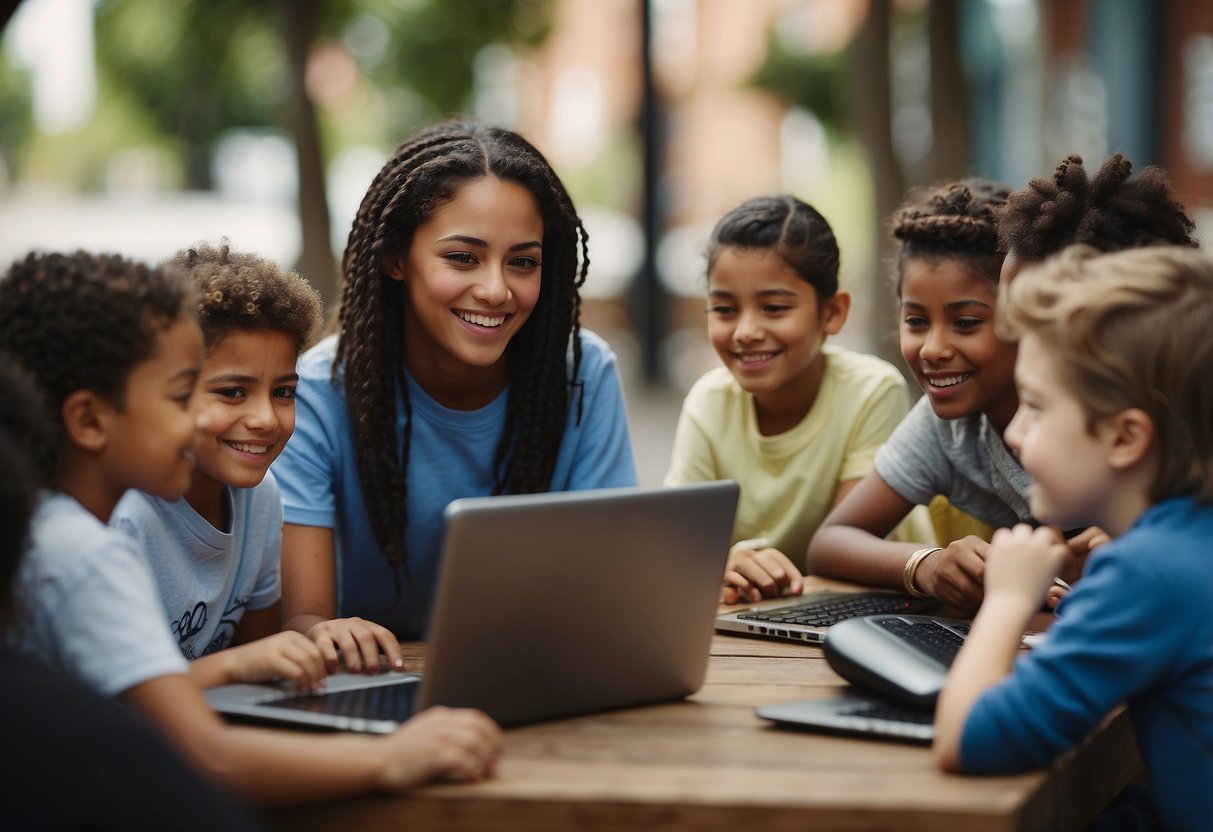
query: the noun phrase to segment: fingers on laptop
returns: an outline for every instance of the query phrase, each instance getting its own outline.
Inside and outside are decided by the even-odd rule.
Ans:
[[[386,775],[386,786],[392,789],[404,789],[432,779],[441,779],[458,782],[475,782],[493,776],[502,750],[502,733],[499,727],[482,712],[469,709],[454,709],[436,706],[415,715],[387,740],[396,746]]]
[[[381,625],[356,617],[327,620],[316,625],[307,633],[320,649],[329,672],[336,672],[344,662],[345,670],[356,673],[364,672],[373,674],[379,672],[383,663],[389,670],[402,670],[404,663],[399,642],[391,631]]]
[[[287,679],[298,688],[308,690],[323,686],[327,674],[321,651],[308,639],[295,631],[283,631],[234,648],[231,657],[238,662],[237,679],[246,682],[261,682],[277,679]]]
[[[742,546],[735,546],[730,551],[726,567],[721,597],[722,603],[736,603],[744,601],[753,601],[785,595],[799,595],[803,590],[803,577],[794,563],[780,550],[768,547],[753,549]]]

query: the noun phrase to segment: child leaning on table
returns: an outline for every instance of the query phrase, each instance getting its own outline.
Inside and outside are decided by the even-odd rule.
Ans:
[[[119,502],[110,521],[142,545],[178,644],[190,662],[190,675],[203,687],[241,680],[250,665],[264,675],[282,675],[304,685],[322,679],[321,656],[329,672],[339,669],[338,648],[348,670],[378,672],[382,651],[390,667],[403,667],[398,641],[386,628],[359,619],[327,621],[308,632],[320,649],[313,649],[298,632],[282,632],[279,571],[282,519],[281,496],[269,468],[293,434],[295,418],[296,359],[322,324],[320,297],[301,275],[281,272],[274,263],[251,253],[232,252],[228,245],[200,245],[180,252],[169,262],[191,276],[199,294],[195,310],[203,335],[205,353],[196,404],[205,424],[195,455],[195,466],[186,495],[173,501],[132,489]]]
[[[1083,579],[1059,604],[1059,617],[1037,649],[1017,660],[1021,633],[1069,553],[1050,530],[1021,525],[996,532],[986,560],[985,598],[938,703],[935,750],[944,769],[977,773],[1005,772],[1045,766],[1092,730],[1116,704],[1126,701],[1162,822],[1170,830],[1206,829],[1213,810],[1213,587],[1213,413],[1213,333],[1213,261],[1190,248],[1156,247],[1103,256],[1082,245],[1023,273],[1000,291],[999,330],[1020,342],[1015,374],[1021,404],[1005,435],[1035,480],[1030,492],[1031,510],[1042,522],[1064,526],[1097,525],[1113,538],[1090,554]]]
[[[832,228],[816,209],[791,195],[768,195],[751,198],[726,214],[714,227],[707,250],[707,331],[712,345],[723,364],[698,380],[685,397],[676,432],[666,485],[730,478],[741,483],[741,496],[720,599],[727,603],[802,592],[805,554],[810,537],[827,513],[870,469],[876,452],[908,410],[906,384],[897,368],[881,359],[825,343],[842,329],[850,308],[850,294],[839,289],[839,250]]]
[[[187,276],[172,267],[150,268],[115,255],[32,254],[14,263],[0,284],[0,345],[30,372],[51,410],[59,459],[44,458],[43,479],[52,485],[40,496],[17,586],[23,606],[14,636],[19,649],[79,677],[87,685],[140,711],[194,767],[223,787],[262,802],[313,800],[379,789],[402,790],[441,776],[475,781],[491,774],[500,749],[500,729],[478,711],[431,709],[416,716],[389,737],[327,736],[228,725],[207,705],[166,625],[155,583],[135,540],[106,524],[122,494],[133,487],[169,501],[189,488],[201,423],[193,400],[203,359],[203,338],[193,315],[195,296]]]

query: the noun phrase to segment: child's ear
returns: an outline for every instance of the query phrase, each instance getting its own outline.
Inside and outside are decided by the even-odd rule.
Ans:
[[[71,443],[83,449],[94,452],[102,450],[108,442],[108,413],[113,410],[113,405],[103,400],[91,390],[77,390],[68,395],[61,406],[61,416],[64,432]]]
[[[836,335],[845,323],[851,306],[851,297],[848,292],[840,290],[830,299],[823,304],[822,314],[822,330],[827,335]]]
[[[1125,470],[1137,464],[1149,454],[1154,445],[1155,427],[1151,418],[1141,408],[1128,408],[1105,419],[1108,441],[1108,463],[1115,470]]]

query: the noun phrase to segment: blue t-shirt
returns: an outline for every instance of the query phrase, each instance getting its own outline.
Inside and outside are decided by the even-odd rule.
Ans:
[[[337,336],[330,336],[300,358],[296,430],[272,468],[283,495],[285,523],[334,529],[338,617],[359,616],[381,623],[406,640],[423,636],[434,594],[443,534],[443,511],[455,498],[491,495],[494,486],[493,461],[506,414],[507,390],[483,408],[464,412],[443,407],[407,377],[412,413],[411,441],[407,480],[408,527],[405,533],[412,581],[402,578],[402,596],[397,603],[392,571],[375,541],[358,474],[353,433],[342,384],[330,381]],[[614,354],[600,337],[582,329],[581,384],[571,387],[568,418],[550,485],[552,492],[635,485],[637,479]],[[397,432],[403,434],[404,409],[398,404]]]
[[[105,525],[72,497],[61,492],[43,491],[30,525],[30,535],[14,587],[20,606],[15,642],[20,650],[67,672],[106,696],[116,696],[136,686],[166,675],[187,673],[187,664],[165,626],[165,615],[154,582],[137,542],[120,530]]]
[[[1124,536],[1093,551],[1082,579],[1058,608],[1058,618],[1039,647],[1017,660],[1013,673],[981,694],[965,723],[960,750],[963,770],[975,773],[999,773],[1047,766],[1063,751],[1079,743],[1119,702],[1126,702],[1142,754],[1149,770],[1159,812],[1168,830],[1204,830],[1213,816],[1213,528],[1213,507],[1178,497],[1149,508]]]
[[[109,524],[128,533],[139,545],[156,582],[171,631],[184,656],[192,660],[230,647],[246,610],[266,609],[280,600],[279,564],[282,518],[281,498],[272,474],[252,488],[224,488],[223,498],[227,503],[231,529],[225,532],[215,528],[183,499],[169,501],[132,489],[118,502]]]

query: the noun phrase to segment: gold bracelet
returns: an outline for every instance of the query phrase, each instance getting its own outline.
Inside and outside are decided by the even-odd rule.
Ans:
[[[915,551],[908,558],[903,569],[903,584],[906,592],[915,597],[931,597],[929,593],[923,591],[916,585],[914,580],[917,569],[921,562],[935,552],[942,551],[943,547],[936,546],[923,548]]]

